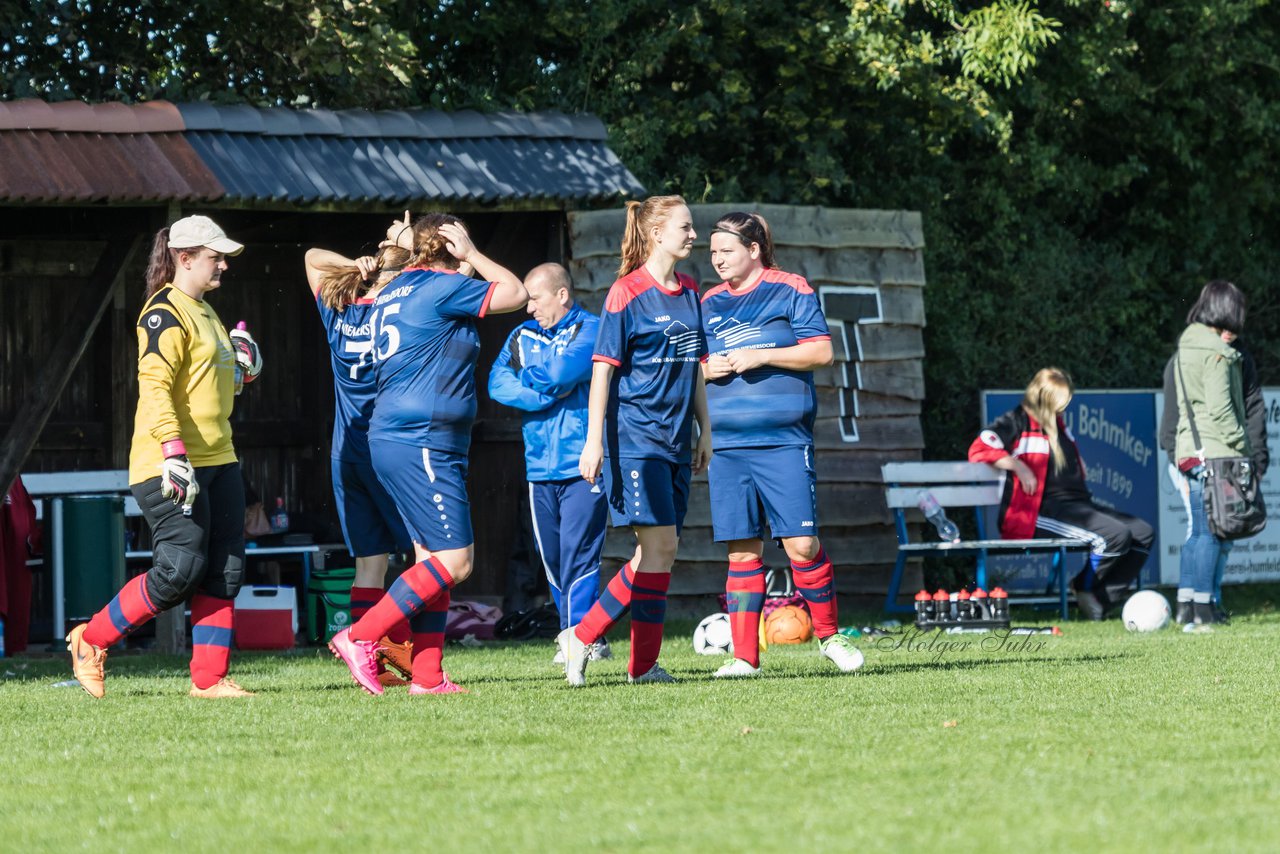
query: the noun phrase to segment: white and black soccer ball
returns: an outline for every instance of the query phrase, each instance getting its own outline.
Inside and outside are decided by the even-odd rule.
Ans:
[[[1164,628],[1171,621],[1171,608],[1165,597],[1154,590],[1142,590],[1131,596],[1125,604],[1122,611],[1122,620],[1127,630],[1134,632],[1153,632]]]
[[[732,654],[733,649],[731,625],[729,615],[725,613],[715,613],[702,620],[695,630],[693,637],[693,648],[696,653],[706,655],[723,655]]]

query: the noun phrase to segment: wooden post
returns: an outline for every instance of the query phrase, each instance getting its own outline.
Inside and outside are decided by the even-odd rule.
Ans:
[[[61,334],[40,375],[20,408],[0,446],[0,484],[6,494],[26,461],[70,377],[86,348],[115,292],[118,279],[131,262],[142,241],[139,237],[127,245],[121,237],[109,240],[87,282],[84,295],[67,318]]]

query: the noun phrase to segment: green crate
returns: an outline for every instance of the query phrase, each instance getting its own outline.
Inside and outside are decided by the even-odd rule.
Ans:
[[[356,571],[353,567],[336,567],[314,570],[311,574],[306,597],[306,621],[307,637],[312,643],[328,642],[332,636],[351,625],[350,594]]]

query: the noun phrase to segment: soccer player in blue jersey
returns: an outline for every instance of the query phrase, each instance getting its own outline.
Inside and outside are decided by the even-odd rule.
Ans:
[[[809,607],[822,654],[844,672],[859,669],[864,657],[846,636],[839,634],[832,565],[818,539],[813,438],[816,398],[812,370],[833,362],[830,334],[816,294],[803,277],[776,269],[770,227],[761,215],[733,212],[717,220],[710,239],[712,265],[723,280],[702,298],[702,320],[709,353],[704,365],[715,455],[708,472],[714,539],[728,544],[729,575],[726,587],[735,657],[716,672],[717,677],[755,676],[760,673],[758,628],[765,591],[761,504],[773,538],[778,538],[790,561],[794,581]]]
[[[409,258],[409,252],[391,244],[380,249],[378,255],[349,259],[337,253],[318,248],[309,249],[305,257],[306,274],[329,344],[334,379],[335,413],[331,447],[332,481],[339,519],[348,551],[355,557],[356,573],[350,596],[352,620],[358,620],[383,596],[389,551],[411,552],[412,544],[392,498],[375,476],[366,434],[376,392],[370,319],[378,289],[397,275]],[[408,622],[402,620],[379,643],[379,658],[408,678],[411,672],[412,652]],[[384,686],[404,683],[379,666],[378,678]]]
[[[480,345],[474,321],[489,314],[514,311],[526,305],[527,295],[520,278],[477,250],[461,220],[448,214],[427,214],[392,239],[399,245],[412,247],[413,255],[404,271],[380,291],[370,318],[378,393],[369,427],[369,444],[375,472],[394,500],[413,542],[417,560],[364,617],[332,639],[330,649],[347,664],[358,684],[373,695],[384,691],[376,676],[376,643],[400,620],[409,618],[414,646],[410,694],[441,694],[462,691],[442,672],[439,648],[425,643],[443,632],[451,588],[470,574],[475,553],[466,488],[467,456],[476,409],[474,369]],[[459,263],[468,263],[487,281],[480,281],[459,273]]]
[[[585,482],[578,470],[586,432],[589,387],[599,319],[574,302],[572,280],[562,265],[548,262],[532,269],[523,281],[529,296],[528,311],[533,317],[512,331],[489,375],[490,398],[520,410],[534,535],[559,615],[561,631],[577,624],[599,598],[600,558],[607,527],[608,509],[601,485]],[[604,639],[597,644],[596,658],[611,657]],[[558,649],[555,662],[564,663],[564,649]]]
[[[635,683],[676,681],[656,662],[661,648],[668,585],[688,501],[691,474],[701,471],[710,459],[711,447],[706,395],[699,360],[705,352],[696,282],[674,271],[678,261],[688,258],[696,235],[689,209],[680,196],[661,196],[628,203],[619,276],[607,295],[596,344],[590,392],[588,433],[578,467],[582,477],[593,483],[602,474],[614,526],[630,525],[638,543],[632,560],[622,567],[581,623],[559,635],[570,685],[585,685],[585,670],[592,648],[629,606],[631,610],[631,649],[628,667],[629,680]],[[694,448],[692,426],[696,414],[700,436]]]

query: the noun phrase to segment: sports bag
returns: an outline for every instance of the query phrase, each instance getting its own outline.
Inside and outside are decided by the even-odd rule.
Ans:
[[[1203,494],[1207,521],[1212,534],[1219,540],[1236,540],[1253,536],[1265,529],[1267,518],[1261,482],[1257,475],[1253,461],[1247,457],[1230,457],[1205,459],[1200,449],[1200,459],[1204,469],[1204,485]],[[1198,450],[1202,447],[1191,404],[1187,396],[1180,363],[1176,361],[1178,374],[1193,441]]]

